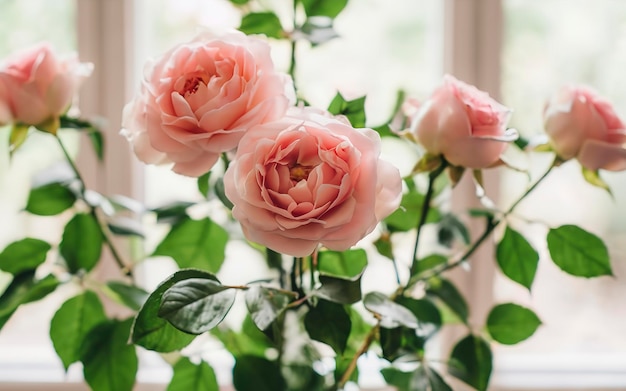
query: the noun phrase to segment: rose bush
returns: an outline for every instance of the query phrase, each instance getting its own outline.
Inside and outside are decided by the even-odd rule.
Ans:
[[[510,141],[515,140],[516,132],[512,130],[507,130],[506,126],[512,111],[491,98],[488,94],[449,75],[446,75],[441,86],[435,90],[431,97],[419,107],[412,122],[411,130],[428,153],[435,155],[442,155],[452,165],[476,169],[485,168],[495,164]]]
[[[23,124],[36,126],[58,118],[67,111],[81,83],[92,72],[92,64],[80,63],[77,57],[73,56],[64,58],[58,57],[48,44],[43,43],[19,52],[8,58],[0,67],[0,123],[6,123],[12,120]]]
[[[550,139],[550,143],[559,157],[564,160],[576,158],[583,167],[592,170],[602,169],[616,171],[626,169],[626,150],[624,146],[626,139],[626,127],[609,102],[587,87],[579,86],[565,86],[554,94],[546,105],[544,112],[545,131]]]
[[[135,99],[125,106],[123,120],[123,134],[130,140],[139,159],[150,164],[173,163],[173,171],[188,176],[199,176],[207,172],[215,164],[221,153],[234,149],[245,132],[252,126],[277,119],[284,115],[294,96],[292,81],[284,74],[276,72],[270,54],[270,48],[266,41],[237,32],[233,32],[217,37],[206,33],[187,43],[177,45],[148,66],[141,88]]]
[[[347,250],[375,228],[377,223],[398,208],[401,196],[401,180],[398,170],[389,163],[379,159],[381,138],[371,129],[354,129],[350,124],[310,108],[293,108],[287,116],[277,121],[257,126],[243,136],[235,157],[224,176],[225,194],[234,205],[233,215],[241,224],[244,233],[249,240],[262,244],[276,251],[299,257],[308,256],[321,244],[332,250]]]

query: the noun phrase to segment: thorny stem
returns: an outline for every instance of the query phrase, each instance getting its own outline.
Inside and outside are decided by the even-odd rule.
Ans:
[[[89,204],[90,209],[90,213],[98,223],[100,227],[103,239],[110,251],[116,263],[122,272],[127,276],[132,277],[132,271],[130,267],[126,265],[117,249],[116,248],[110,236],[110,233],[105,223],[101,221],[101,219],[96,211],[96,207]],[[60,137],[56,136],[56,138],[67,161],[79,182],[81,195],[85,198],[86,184],[78,168],[68,152]]]
[[[493,231],[519,204],[524,199],[546,178],[553,168],[557,166],[560,161],[557,157],[553,163],[543,175],[517,199],[501,217],[495,221],[490,221],[482,234],[470,248],[457,260],[451,263],[446,264],[442,267],[434,271],[427,276],[422,277],[421,280],[425,280],[458,266],[467,260],[480,246],[490,235]],[[358,358],[368,350],[380,328],[380,319],[372,329],[371,329],[363,343],[353,357],[337,385],[337,389],[341,390],[349,380],[356,367]],[[425,217],[429,210],[430,200],[432,197],[432,187],[437,176],[441,174],[445,168],[445,163],[436,170],[431,173],[429,179],[429,185],[422,209],[422,214],[416,235],[418,238],[422,226],[425,222]],[[391,297],[392,301],[407,288],[401,286]],[[411,269],[412,273],[415,269],[416,256],[414,256],[414,262]],[[419,242],[416,240],[415,250]]]
[[[434,184],[436,180],[443,172],[448,165],[446,161],[442,160],[440,166],[429,174],[429,181],[427,191],[424,198],[421,211],[417,225],[417,230],[413,253],[413,259],[411,267],[411,274],[414,274],[415,270],[417,270],[418,258],[417,253],[422,229],[425,224],[430,208],[433,195],[434,195]]]
[[[560,161],[558,156],[553,163],[540,178],[519,197],[502,215],[499,219],[489,221],[485,230],[479,238],[474,243],[463,255],[453,262],[444,264],[442,267],[436,269],[431,273],[421,278],[421,280],[426,280],[458,266],[469,259],[471,256],[490,235],[496,227],[506,219],[514,210],[531,192],[535,190],[540,183],[547,177],[554,167],[558,165]]]

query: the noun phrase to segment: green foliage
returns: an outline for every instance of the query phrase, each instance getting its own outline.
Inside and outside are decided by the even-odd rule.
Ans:
[[[366,309],[373,313],[378,314],[381,318],[381,326],[387,328],[396,328],[394,327],[404,326],[411,329],[414,329],[418,327],[418,322],[415,316],[410,310],[403,306],[392,301],[388,296],[378,292],[369,292],[363,299],[363,303]]]
[[[61,242],[59,245],[59,250],[64,259],[69,271],[75,273],[82,269],[89,271],[95,266],[100,258],[103,242],[103,235],[99,224],[95,216],[91,214],[81,213],[77,213],[65,226]]]
[[[11,128],[9,139],[9,150],[11,157],[15,151],[26,141],[30,128],[30,126],[18,123],[14,123]]]
[[[331,301],[342,304],[353,304],[361,300],[362,295],[361,286],[361,274],[355,279],[346,279],[323,275],[319,275],[319,281],[321,286],[312,293],[316,296]]]
[[[118,216],[111,219],[107,224],[108,227],[113,234],[121,236],[135,236],[140,238],[144,238],[144,233],[142,224],[137,220],[122,216]]]
[[[241,326],[241,330],[237,332],[227,327],[223,323],[211,330],[211,334],[218,338],[228,351],[236,357],[240,356],[251,355],[265,357],[268,350],[274,346],[267,336],[254,324],[250,316],[248,314],[244,319]]]
[[[230,200],[226,197],[223,178],[218,178],[216,181],[214,189],[215,193],[217,197],[222,203],[226,207],[231,210],[234,206]]]
[[[209,275],[203,278],[194,277],[181,280],[176,282],[163,293],[160,307],[158,311],[158,316],[166,319],[174,326],[180,330],[190,334],[201,334],[211,329],[219,324],[230,310],[235,300],[236,291],[220,284],[214,276]]]
[[[595,277],[605,275],[612,275],[612,271],[607,248],[602,240],[596,236],[574,225],[565,225],[560,227],[551,229],[547,236],[548,248],[552,259],[555,264],[565,272],[575,276],[584,277]]]
[[[138,367],[138,361],[135,346],[128,344],[129,333],[132,322],[132,318],[124,321],[113,320],[102,323],[91,329],[84,341],[81,350],[81,361],[83,365],[84,378],[93,391],[132,391]]]
[[[275,362],[259,357],[258,356],[237,356],[235,365],[233,369],[233,381],[235,389],[239,391],[269,391],[286,390],[286,385],[281,372],[280,366]]]
[[[387,382],[388,383],[396,387],[400,391],[452,391],[452,389],[435,370],[422,364],[413,372],[405,372],[394,367],[382,368],[381,373]]]
[[[507,226],[503,239],[497,244],[496,258],[497,262],[502,272],[509,278],[530,290],[532,284],[534,280],[539,260],[539,256],[537,252],[520,233]]]
[[[228,238],[228,233],[218,224],[214,223],[211,219],[207,218],[200,220],[194,220],[186,216],[176,223],[167,235],[154,251],[153,256],[171,256],[181,268],[195,268],[214,273],[218,272],[225,258],[225,249]]]
[[[111,298],[117,302],[133,310],[138,311],[145,302],[149,296],[149,293],[137,286],[118,281],[108,281],[104,288],[104,292]]]
[[[405,232],[416,228],[419,217],[422,213],[424,199],[424,195],[418,192],[417,189],[409,189],[411,190],[403,195],[400,207],[384,220],[392,232],[399,231]],[[431,207],[429,210],[426,221],[428,223],[439,222],[440,216],[436,208]]]
[[[601,178],[598,170],[592,170],[582,167],[582,171],[583,177],[588,183],[594,186],[604,190],[608,192],[608,194],[612,196],[611,190],[608,184],[603,178]]]
[[[341,252],[333,251],[323,251],[319,252],[318,261],[318,271],[323,275],[352,280],[361,276],[368,263],[366,251],[362,249],[354,249]]]
[[[293,296],[279,290],[267,287],[257,285],[253,285],[245,292],[245,300],[248,311],[254,324],[262,331],[266,331],[270,326],[282,313],[287,307]]]
[[[345,351],[352,324],[349,315],[343,306],[326,300],[319,300],[316,306],[310,309],[305,316],[304,321],[305,328],[310,337],[315,340],[325,343],[332,347],[339,355]]]
[[[329,112],[335,115],[344,115],[350,122],[353,127],[358,128],[364,128],[366,125],[365,102],[365,97],[358,98],[349,102],[338,92],[331,102],[328,108]]]
[[[11,274],[16,275],[26,271],[34,270],[45,261],[47,254],[51,247],[49,243],[38,239],[30,238],[24,238],[8,245],[0,254],[0,269]]]
[[[106,321],[106,316],[102,305],[97,295],[90,291],[86,291],[67,300],[56,312],[51,321],[50,328],[50,335],[54,348],[62,362],[66,371],[72,363],[80,360],[81,356],[81,346],[85,342],[85,338],[94,327],[102,322]]]
[[[468,320],[469,311],[467,303],[461,294],[452,282],[446,279],[440,278],[434,278],[429,280],[429,283],[426,291],[428,295],[435,297],[441,300],[462,322],[467,324]]]
[[[349,0],[299,0],[303,5],[307,16],[325,16],[331,18],[335,18],[346,6]]]
[[[506,303],[495,306],[490,312],[487,321],[487,329],[494,340],[500,343],[508,345],[516,344],[532,336],[537,329],[542,324],[537,315],[531,310],[513,303]]]
[[[198,278],[215,279],[212,275],[203,271],[191,269],[185,269],[177,272],[161,283],[150,295],[136,316],[132,329],[131,338],[132,342],[147,349],[162,352],[169,352],[181,349],[186,346],[193,340],[195,336],[178,330],[166,320],[158,316],[159,311],[163,294],[177,282],[192,278]]]
[[[203,198],[208,198],[210,188],[209,181],[211,176],[211,172],[210,171],[206,173],[197,178],[197,185],[198,191],[205,197]]]
[[[188,218],[187,211],[188,208],[194,205],[194,203],[185,201],[175,201],[150,210],[156,214],[157,222],[164,223],[176,224],[180,221]]]
[[[33,214],[43,216],[51,216],[59,214],[73,206],[77,199],[75,193],[68,188],[67,184],[60,182],[54,182],[33,189],[30,191],[25,210]]]
[[[56,277],[49,275],[41,279],[36,279],[34,270],[28,270],[14,276],[11,282],[0,297],[0,330],[3,327],[20,305],[36,301],[45,297],[56,289],[59,283]]]
[[[488,343],[481,338],[470,334],[461,340],[455,345],[451,354],[449,366],[449,373],[453,376],[463,381],[469,385],[480,391],[485,391],[488,387],[492,369],[492,354]]]
[[[439,330],[442,325],[442,318],[440,313],[436,306],[430,301],[426,299],[415,299],[401,296],[395,300],[397,303],[411,311],[417,320],[417,326],[414,333],[418,336],[426,339],[432,336]]]
[[[439,243],[447,247],[452,247],[455,239],[460,240],[466,245],[470,244],[471,239],[468,228],[453,214],[444,214],[438,223],[438,239]]]
[[[167,391],[219,391],[219,386],[214,372],[211,366],[202,360],[199,364],[194,364],[187,357],[183,357],[176,362],[173,368],[173,376],[167,388]]]
[[[249,35],[252,34],[265,34],[267,37],[279,39],[284,38],[285,34],[282,27],[280,20],[276,14],[272,12],[253,12],[245,15],[242,19],[239,30]]]

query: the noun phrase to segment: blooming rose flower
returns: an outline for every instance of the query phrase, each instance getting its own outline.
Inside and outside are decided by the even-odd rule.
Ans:
[[[29,125],[38,125],[64,114],[71,105],[73,98],[84,79],[89,76],[93,65],[79,62],[76,56],[61,58],[56,55],[48,44],[43,43],[16,53],[10,57],[0,66],[0,122],[7,122],[14,120]]]
[[[428,153],[435,155],[443,155],[446,160],[453,165],[476,169],[485,168],[490,166],[498,161],[501,154],[507,146],[507,142],[512,141],[517,137],[517,133],[511,129],[507,131],[506,126],[512,111],[491,98],[488,94],[449,75],[445,75],[443,83],[419,109],[412,123],[411,130]]]
[[[330,249],[339,251],[348,249],[373,230],[379,221],[398,208],[401,197],[401,179],[398,171],[393,165],[379,159],[381,138],[371,129],[355,129],[348,123],[310,108],[293,108],[286,117],[274,122],[257,126],[243,136],[235,157],[224,175],[225,194],[234,205],[233,216],[241,223],[245,236],[276,251],[295,256],[309,256],[320,243]]]
[[[124,109],[122,133],[132,142],[134,150],[140,160],[150,164],[174,163],[173,171],[188,176],[199,176],[207,172],[218,159],[221,153],[234,149],[245,132],[253,126],[277,119],[283,116],[295,95],[291,79],[286,75],[275,71],[270,55],[270,47],[265,41],[239,32],[234,32],[218,37],[203,35],[190,42],[176,46],[148,66],[139,94]]]
[[[588,88],[580,86],[566,86],[557,91],[546,105],[544,112],[544,119],[545,129],[551,144],[559,157],[566,160],[576,157],[582,166],[592,170],[603,169],[617,171],[626,169],[626,150],[624,146],[626,139],[626,127],[617,115],[609,102]]]

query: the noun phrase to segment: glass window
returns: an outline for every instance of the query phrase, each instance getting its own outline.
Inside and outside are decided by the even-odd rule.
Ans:
[[[41,134],[34,134],[10,160],[8,150],[8,129],[0,127],[0,222],[0,248],[4,248],[8,243],[26,236],[30,236],[57,242],[62,230],[62,221],[55,218],[28,216],[21,212],[26,202],[31,183],[32,176],[63,157],[52,136]],[[76,49],[75,16],[75,0],[58,0],[53,2],[44,0],[0,0],[0,13],[2,21],[0,25],[0,63],[8,54],[42,41],[47,41],[60,53],[67,53]],[[20,308],[0,332],[0,378],[4,380],[31,378],[23,366],[18,368],[16,363],[32,362],[36,359],[36,364],[54,362],[61,366],[52,348],[48,335],[48,326],[49,320],[62,301],[60,295],[53,295],[42,301]],[[76,149],[75,140],[66,140],[73,143],[72,149]],[[4,286],[5,281],[0,277],[0,286]],[[58,371],[57,377],[62,380],[62,372]]]
[[[620,277],[626,273],[623,262],[626,240],[626,203],[584,183],[578,162],[572,161],[563,165],[518,208],[518,212],[530,220],[513,222],[529,239],[541,255],[538,277],[530,292],[502,278],[496,278],[494,296],[496,302],[513,301],[527,304],[537,312],[544,323],[532,338],[512,348],[498,347],[495,354],[496,364],[503,376],[517,370],[542,371],[566,371],[567,376],[559,376],[556,386],[582,386],[599,387],[619,381],[623,387],[625,379],[617,375],[626,371],[626,339],[622,338],[626,325],[626,307],[623,303],[626,285]],[[505,30],[502,89],[504,103],[515,109],[511,124],[527,136],[542,133],[542,107],[550,94],[565,83],[587,84],[612,101],[623,119],[626,114],[626,79],[622,76],[626,65],[626,3],[612,0],[546,0],[542,1],[506,0],[504,4]],[[571,277],[562,272],[550,261],[545,243],[545,236],[549,227],[556,227],[563,224],[576,224],[604,238],[610,251],[616,278],[607,277],[585,280]],[[502,180],[503,203],[508,204],[526,189],[523,175],[507,171]],[[616,194],[622,194],[626,189],[623,177],[602,171],[602,175]],[[536,169],[535,178],[550,165],[552,157],[534,153],[529,164]],[[576,378],[569,375],[582,372],[602,374],[597,377]],[[524,382],[538,382],[527,376]]]

